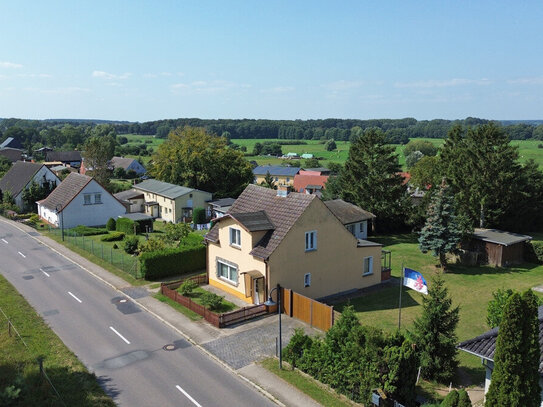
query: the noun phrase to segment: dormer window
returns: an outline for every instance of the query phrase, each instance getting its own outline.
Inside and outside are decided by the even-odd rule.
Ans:
[[[241,245],[241,231],[238,229],[233,228],[229,228],[230,236],[230,245],[238,247],[242,246]]]

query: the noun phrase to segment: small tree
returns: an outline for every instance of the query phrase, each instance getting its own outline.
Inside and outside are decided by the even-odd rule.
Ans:
[[[116,220],[113,218],[109,218],[106,224],[106,229],[109,231],[115,231],[116,229]]]
[[[466,390],[462,389],[458,391],[459,396],[458,405],[456,406],[461,407],[472,407],[472,404],[469,396]]]
[[[137,253],[139,240],[137,236],[132,235],[125,238],[123,250],[128,254],[132,254]]]
[[[195,281],[191,279],[186,279],[181,285],[179,289],[179,292],[184,296],[190,296],[194,290],[198,287],[198,285]]]
[[[261,186],[272,189],[277,189],[277,186],[272,176],[269,171],[267,171],[264,177],[264,179],[261,183]]]
[[[198,224],[202,224],[206,223],[206,218],[205,209],[203,208],[194,208],[193,211],[193,222],[196,226]]]
[[[316,168],[320,166],[318,159],[314,157],[307,159],[304,160],[304,168]]]
[[[312,338],[305,334],[302,328],[296,328],[294,334],[291,338],[287,346],[283,350],[283,356],[287,362],[289,362],[293,368],[296,368],[297,363],[303,355],[304,351],[310,348],[312,344]]]
[[[419,353],[422,376],[430,380],[447,381],[452,377],[458,364],[456,357],[457,351],[456,347],[457,337],[455,332],[459,319],[459,306],[452,308],[452,302],[442,276],[439,272],[433,279],[428,289],[428,295],[422,297],[423,307],[422,315],[414,321],[414,335]]]
[[[413,153],[409,154],[406,158],[406,165],[408,169],[410,169],[419,161],[424,157],[423,153],[422,153],[419,151],[414,151]]]
[[[113,177],[119,179],[123,179],[126,177],[126,173],[125,169],[121,167],[118,167],[113,170]]]
[[[445,398],[440,405],[440,407],[458,407],[459,398],[459,394],[457,390],[452,390]]]
[[[336,143],[334,139],[329,139],[325,144],[325,146],[324,146],[327,151],[332,151],[336,149],[337,147]]]
[[[172,243],[177,241],[180,242],[186,237],[190,234],[191,230],[190,225],[183,223],[179,223],[175,224],[167,223],[165,226],[165,236],[168,241]]]
[[[217,294],[206,291],[206,292],[202,293],[200,297],[200,299],[203,305],[212,310],[215,310],[219,309],[222,303],[223,297],[218,295]]]
[[[489,327],[493,328],[499,326],[502,320],[505,306],[508,300],[515,292],[511,289],[499,289],[492,293],[493,299],[489,301],[487,308],[487,317],[486,321]]]
[[[440,188],[432,199],[428,208],[428,216],[425,225],[421,231],[419,238],[420,250],[424,253],[431,250],[434,256],[438,256],[441,266],[445,271],[446,265],[446,254],[457,250],[457,246],[460,241],[462,235],[461,228],[456,216],[454,198],[447,185],[444,179]]]

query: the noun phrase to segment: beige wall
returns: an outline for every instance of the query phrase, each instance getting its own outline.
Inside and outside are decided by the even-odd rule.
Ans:
[[[349,290],[371,286],[381,281],[381,246],[369,247],[356,247],[356,239],[326,207],[320,199],[314,199],[305,212],[287,234],[280,245],[269,258],[269,270],[270,280],[267,287],[273,287],[279,284],[311,298],[317,298]],[[305,232],[317,230],[317,250],[305,252]],[[373,275],[362,276],[364,257],[373,256]],[[311,273],[311,287],[304,287],[304,273]]]
[[[272,176],[274,180],[275,181],[277,177],[276,185],[284,185],[293,186],[294,184],[294,176],[284,176],[282,175],[278,176],[272,175]],[[255,175],[256,180],[255,184],[260,185],[265,179],[265,175]]]
[[[183,207],[189,207],[189,200],[192,200],[192,208],[200,207],[205,209],[207,205],[206,201],[212,200],[212,194],[204,191],[194,191],[184,195],[173,200],[154,193],[144,192],[145,200],[146,202],[155,201],[161,206],[160,216],[163,220],[174,223],[181,222],[183,219]],[[152,214],[149,207],[146,213],[152,216],[158,216],[158,213]]]

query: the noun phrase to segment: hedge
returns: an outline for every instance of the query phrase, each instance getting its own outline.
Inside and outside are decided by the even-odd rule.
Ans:
[[[543,242],[539,241],[532,241],[525,244],[525,260],[529,262],[535,263],[539,263],[539,264],[543,263]]]
[[[101,228],[91,227],[83,225],[79,225],[75,227],[68,230],[80,236],[88,236],[106,234],[109,232],[104,228]]]
[[[153,219],[147,219],[139,220],[135,221],[128,218],[121,218],[123,217],[117,219],[116,224],[116,231],[123,232],[128,235],[134,234],[134,224],[136,227],[136,234],[145,233],[147,230],[146,225],[149,229],[149,232],[153,230]]]
[[[182,239],[180,243],[180,247],[188,248],[189,247],[201,247],[203,244],[203,236],[200,235],[196,233],[190,233],[189,235]]]
[[[100,240],[105,242],[118,241],[123,240],[125,236],[125,233],[123,232],[112,232],[107,235],[103,236]]]
[[[160,251],[142,253],[139,257],[140,263],[140,268],[144,278],[149,280],[158,279],[168,276],[186,274],[206,268],[206,247],[202,245],[195,247],[185,247],[165,249]]]
[[[193,222],[195,225],[198,224],[202,224],[206,223],[206,216],[205,209],[200,207],[198,207],[193,209]]]

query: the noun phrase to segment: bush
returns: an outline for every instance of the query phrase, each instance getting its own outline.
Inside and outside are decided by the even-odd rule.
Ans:
[[[191,279],[186,279],[181,285],[179,289],[179,292],[184,296],[190,296],[193,291],[198,287],[198,285],[195,281]]]
[[[466,390],[462,389],[458,391],[459,395],[458,407],[472,407],[472,404],[468,394]]]
[[[458,406],[459,396],[458,391],[454,390],[452,390],[445,398],[442,402],[440,406],[443,407],[456,407]]]
[[[113,218],[109,218],[106,224],[106,229],[109,231],[115,231],[116,229],[116,220]]]
[[[200,270],[205,269],[206,265],[206,247],[202,245],[198,247],[188,247],[170,248],[158,251],[142,253],[140,257],[140,264],[142,273],[145,279],[158,279],[169,276],[185,274]]]
[[[139,239],[135,236],[128,236],[124,242],[124,246],[123,248],[125,252],[129,254],[133,254],[137,252],[138,248]]]
[[[203,243],[203,236],[200,235],[196,233],[190,233],[190,234],[183,238],[180,243],[178,247],[186,247],[184,248],[193,247],[202,247]]]
[[[80,236],[89,236],[107,234],[108,232],[106,228],[89,227],[84,225],[79,225],[69,230],[74,233]]]
[[[203,208],[194,208],[193,211],[193,223],[196,224],[202,224],[206,223],[206,218],[205,209]]]
[[[124,239],[125,235],[125,233],[121,232],[113,232],[111,233],[107,234],[109,235],[102,236],[100,240],[106,242],[119,241]]]
[[[312,342],[312,338],[305,334],[302,328],[296,328],[294,334],[291,338],[287,346],[283,350],[283,356],[285,360],[291,364],[293,368],[296,368],[298,360],[300,360],[306,350],[311,348]]]
[[[164,239],[152,238],[139,243],[139,252],[141,253],[146,252],[150,252],[162,250],[166,247],[166,243],[165,243]]]
[[[136,233],[137,233],[137,228],[136,224],[133,220],[126,218],[118,218],[116,222],[116,231],[121,232],[123,232],[128,235],[132,235]]]
[[[532,241],[525,244],[525,257],[527,261],[540,264],[543,263],[543,242],[536,241]]]
[[[206,291],[200,295],[200,299],[202,304],[211,310],[216,310],[220,307],[222,303],[223,297],[211,292]]]
[[[118,245],[116,243],[114,244],[113,245],[113,249],[118,249]]]

